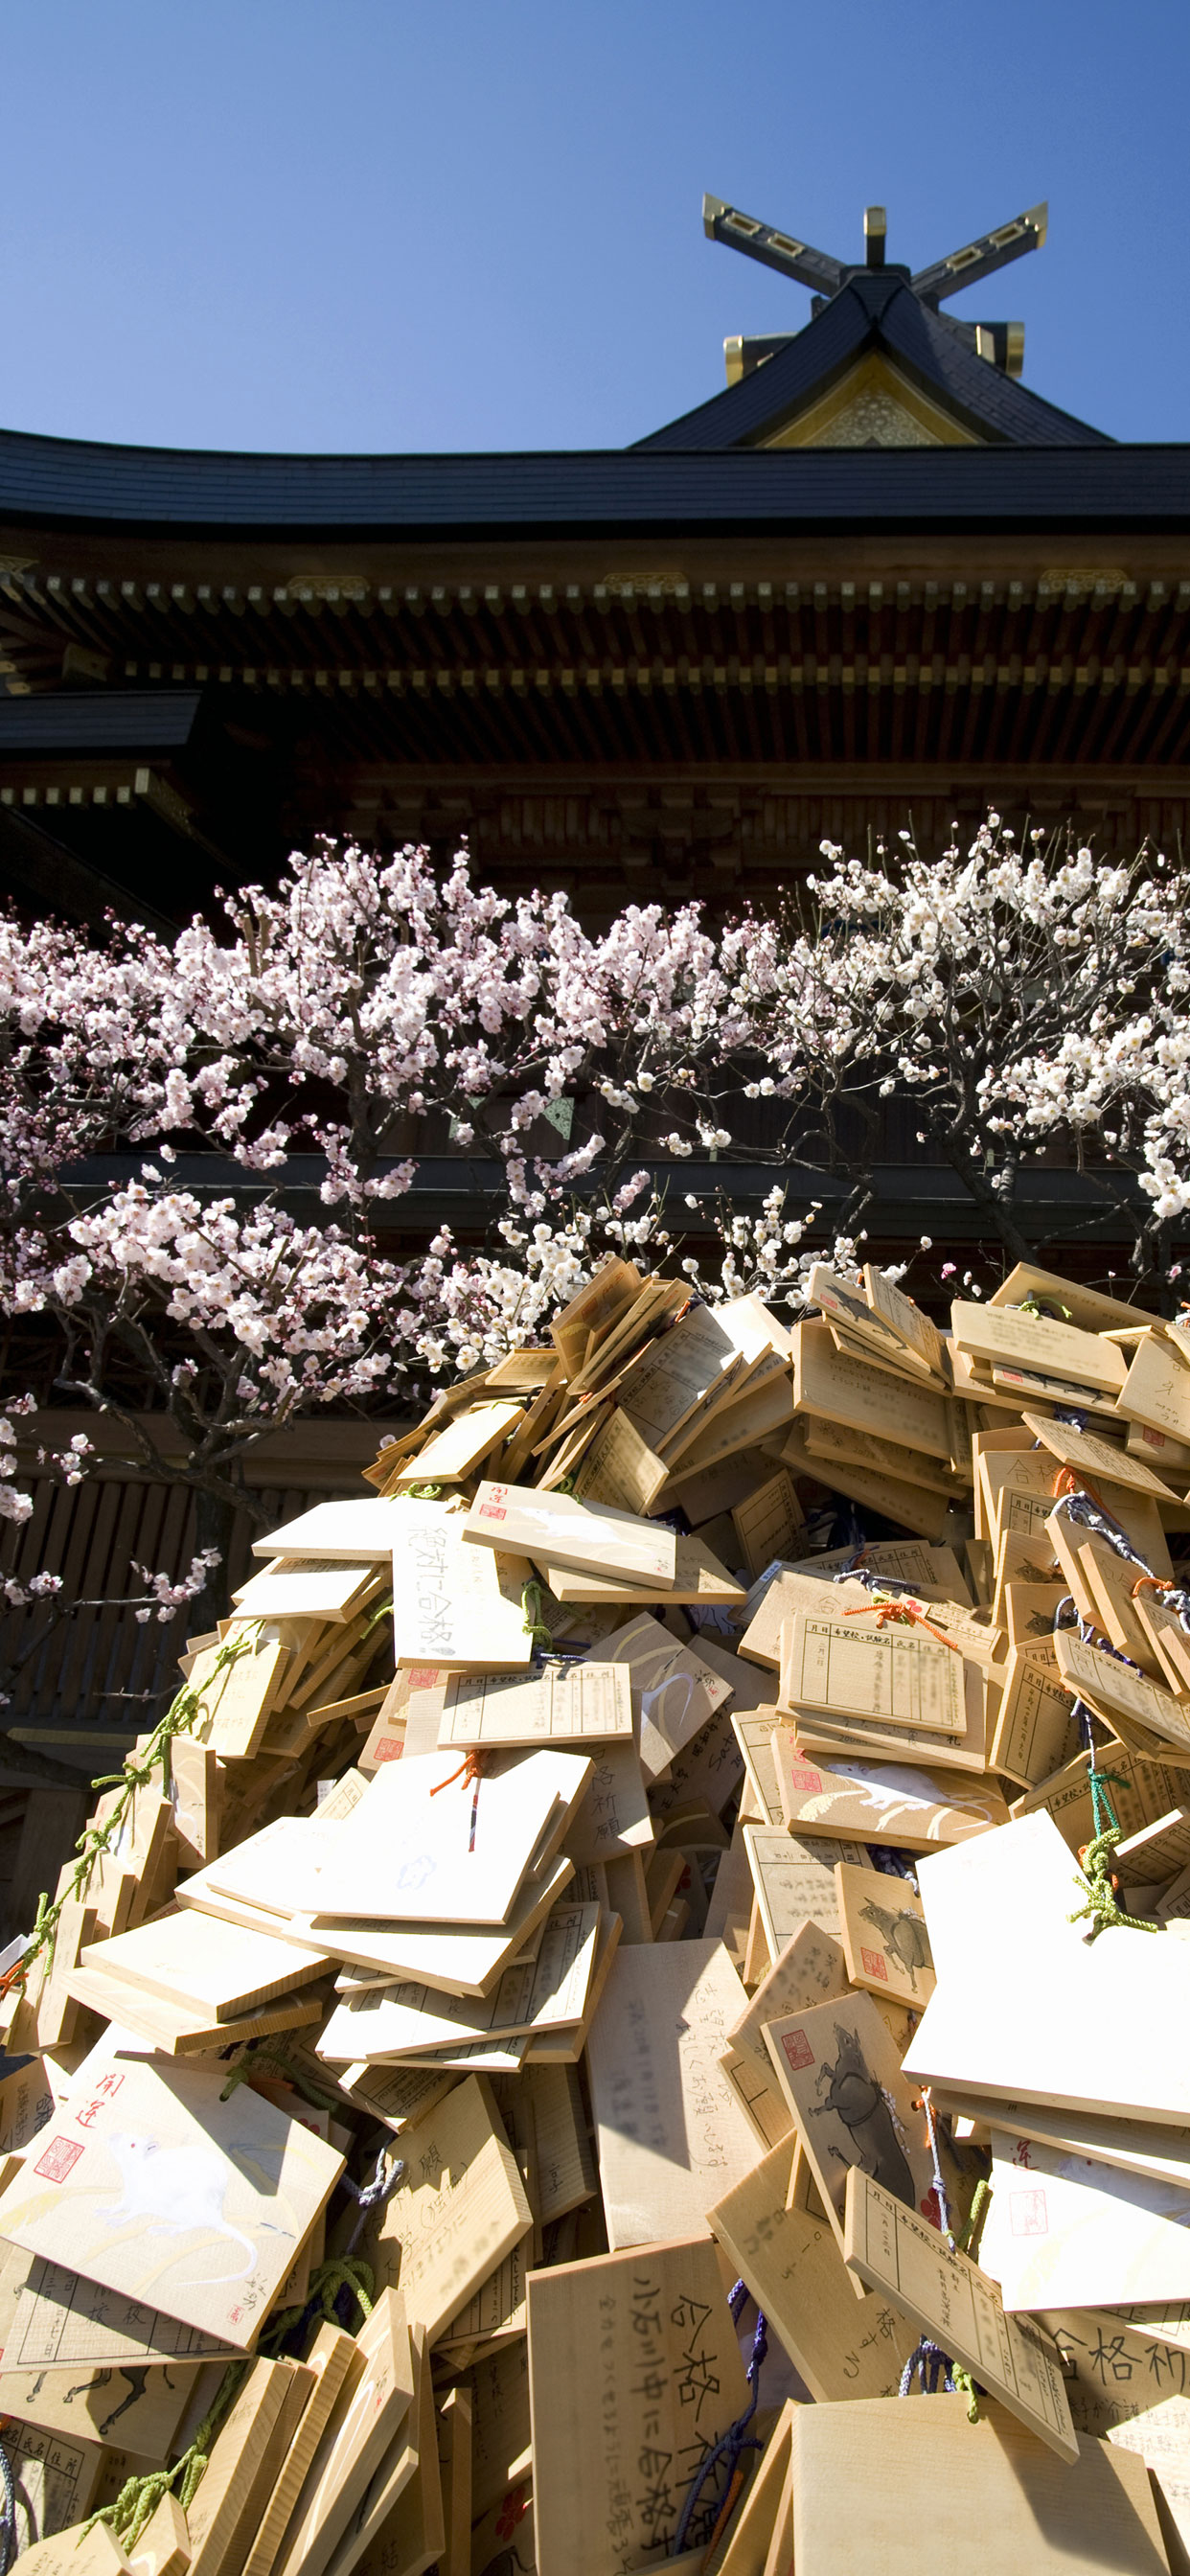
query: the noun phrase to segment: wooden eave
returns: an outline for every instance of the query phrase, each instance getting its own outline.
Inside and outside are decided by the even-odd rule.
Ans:
[[[505,884],[553,876],[600,904],[623,900],[624,875],[691,892],[813,864],[819,836],[851,838],[925,814],[929,831],[1002,795],[1036,812],[1061,802],[1120,814],[1120,829],[1180,829],[1190,795],[1190,449],[971,450],[483,459],[200,459],[29,442],[38,472],[0,445],[0,808],[51,829],[98,870],[151,894],[151,847],[170,850],[170,898],[186,909],[213,879],[265,873],[319,829],[452,845],[469,830],[479,865]],[[81,709],[103,710],[115,729],[105,746],[77,739]],[[297,487],[320,501],[321,525],[285,521]],[[170,727],[183,702],[198,708],[192,738]],[[350,485],[360,523],[334,523]]]
[[[1190,578],[1141,579],[1142,565],[1107,564],[1053,562],[1038,575],[972,562],[968,579],[848,577],[836,563],[830,579],[630,577],[600,582],[338,586],[338,596],[296,600],[259,585],[172,597],[160,583],[27,571],[8,580],[0,627],[13,695],[55,693],[64,667],[92,668],[99,699],[200,694],[205,707],[250,702],[290,726],[316,707],[346,760],[526,761],[906,758],[1181,761],[1190,681]],[[0,769],[36,753],[19,748],[20,719],[0,709]],[[74,751],[62,705],[63,748]]]

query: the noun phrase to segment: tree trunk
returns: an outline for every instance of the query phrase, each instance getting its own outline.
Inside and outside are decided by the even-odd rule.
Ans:
[[[946,1150],[947,1160],[966,1188],[975,1207],[988,1219],[1002,1250],[1013,1264],[1027,1260],[1032,1256],[1033,1245],[1021,1230],[1009,1206],[1005,1205],[1001,1193],[993,1188],[974,1159],[953,1143]]]
[[[186,1611],[187,1633],[205,1634],[214,1628],[218,1620],[227,1616],[230,1607],[229,1570],[228,1564],[235,1522],[235,1510],[232,1503],[201,1490],[196,1493],[195,1550],[218,1549],[220,1561],[208,1574],[202,1590]]]

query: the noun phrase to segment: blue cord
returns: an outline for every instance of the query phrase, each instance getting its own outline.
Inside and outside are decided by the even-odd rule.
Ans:
[[[0,2442],[0,2480],[3,2486],[3,2506],[0,2512],[0,2576],[7,2576],[17,2551],[16,2492],[11,2465],[4,2445]]]
[[[745,2409],[705,2457],[690,2486],[676,2528],[670,2557],[680,2556],[686,2545],[689,2529],[707,2481],[723,2462],[725,2466],[724,2495],[729,2491],[741,2455],[746,2449],[763,2447],[758,2438],[746,2432],[758,2404],[761,2368],[767,2352],[767,2328],[764,2314],[758,2309],[751,2358],[745,2375],[751,2396]],[[733,2324],[737,2324],[748,2295],[745,2282],[739,2279],[728,2297]]]
[[[352,2254],[366,2226],[369,2212],[388,2198],[406,2171],[404,2158],[396,2157],[388,2164],[389,2148],[385,2145],[380,2149],[372,2181],[360,2187],[346,2172],[340,2178],[343,2186],[357,2202],[357,2217],[345,2250],[348,2255]]]
[[[898,2394],[902,2399],[911,2395],[915,2378],[920,2375],[923,2394],[937,2394],[940,2380],[945,2393],[958,2394],[952,2372],[951,2357],[929,2338],[923,2336],[906,2362],[900,2380]]]
[[[956,2251],[956,2242],[951,2225],[949,2198],[941,2166],[935,2120],[928,2086],[922,2096],[922,2107],[925,2114],[928,2140],[932,2162],[934,2187],[938,2202],[941,2227],[951,2251]]]

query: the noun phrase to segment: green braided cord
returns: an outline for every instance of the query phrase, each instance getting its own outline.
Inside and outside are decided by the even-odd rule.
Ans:
[[[256,2072],[268,2072],[288,2082],[311,2107],[327,2110],[334,2115],[341,2115],[344,2106],[340,2098],[320,2088],[291,2064],[284,2052],[266,2047],[241,2057],[232,2068],[220,2095],[222,2101],[228,2100],[241,2083],[247,2080]]]
[[[973,2260],[977,2259],[979,2238],[991,2198],[991,2185],[985,2176],[978,2180],[972,2199],[970,2212],[965,2226],[956,2240],[958,2249]]]
[[[978,2396],[974,2380],[969,2372],[959,2363],[951,2361],[951,2375],[956,2391],[967,2398],[967,2418],[970,2423],[975,2424],[980,2421]]]
[[[113,2504],[98,2509],[85,2524],[81,2539],[100,2523],[109,2524],[127,2552],[131,2550],[163,2497],[180,2477],[182,2483],[179,2501],[185,2513],[205,2473],[214,2439],[231,2409],[251,2365],[249,2357],[228,2364],[211,2405],[187,2451],[172,2466],[128,2479]]]
[[[543,1588],[540,1582],[531,1578],[522,1586],[522,1605],[524,1616],[524,1628],[534,1645],[543,1646],[547,1651],[554,1643],[553,1633],[542,1617],[543,1603]]]
[[[334,2323],[335,2300],[344,2287],[350,2290],[364,2321],[372,2314],[376,2295],[373,2268],[363,2257],[346,2254],[340,2257],[328,2259],[312,2273],[310,2295],[320,2298],[324,2317]]]
[[[441,1498],[442,1488],[440,1484],[430,1481],[409,1484],[403,1488],[401,1498],[435,1500]]]
[[[393,1607],[393,1596],[391,1592],[381,1597],[374,1605],[361,1634],[360,1643],[364,1642],[381,1620],[386,1618],[391,1614]]]
[[[97,2524],[106,2523],[125,2541],[132,2543],[139,2537],[163,2496],[171,2488],[174,2472],[167,2470],[159,2470],[129,2479],[121,2489],[115,2503],[99,2510],[89,2518],[80,2537],[84,2540]]]
[[[207,2414],[200,2425],[189,2449],[175,2466],[174,2474],[183,2470],[182,2506],[184,2511],[191,2500],[205,2470],[215,2438],[228,2416],[252,2365],[249,2358],[228,2364]]]
[[[82,2538],[100,2522],[108,2523],[129,2553],[163,2497],[180,2480],[179,2502],[186,2513],[207,2469],[213,2445],[251,2368],[251,2357],[230,2363],[191,2445],[171,2467],[129,2478],[114,2503],[97,2511],[86,2524]],[[375,2291],[373,2270],[362,2258],[347,2256],[324,2263],[311,2275],[310,2296],[319,2300],[324,2318],[335,2324],[334,2300],[344,2286],[350,2290],[364,2321],[372,2313]],[[281,2313],[259,2342],[263,2353],[306,2314],[307,2303]]]
[[[184,2515],[187,2512],[209,2464],[209,2454],[202,2452],[196,2444],[186,2456],[185,2469],[179,2501]]]
[[[1088,1902],[1066,1918],[1071,1924],[1090,1918],[1094,1927],[1086,1937],[1092,1941],[1105,1929],[1120,1927],[1157,1933],[1162,1927],[1154,1921],[1129,1915],[1120,1907],[1112,1883],[1111,1865],[1120,1836],[1120,1826],[1114,1824],[1096,1835],[1086,1847],[1081,1878],[1074,1880],[1075,1887],[1087,1894]]]
[[[1056,1298],[1039,1301],[1036,1291],[1031,1291],[1027,1297],[1021,1301],[1018,1311],[1039,1320],[1054,1320],[1055,1313],[1067,1322],[1072,1321],[1071,1310]]]
[[[154,1771],[160,1764],[164,1794],[168,1795],[171,1781],[171,1746],[174,1736],[190,1731],[202,1712],[205,1692],[218,1673],[249,1649],[253,1640],[246,1629],[238,1638],[221,1643],[211,1673],[201,1689],[185,1683],[152,1733],[140,1757],[129,1756],[120,1771],[91,1780],[93,1790],[115,1787],[122,1792],[109,1817],[101,1824],[89,1822],[74,1847],[80,1855],[64,1894],[52,1902],[44,1891],[39,1899],[34,1931],[27,1949],[0,1986],[1,1995],[17,1984],[23,1991],[32,1963],[45,1950],[51,1958],[63,1907],[69,1900],[86,1895],[96,1867],[117,1838],[137,1790],[149,1785]]]
[[[284,2340],[306,2317],[306,2303],[296,2303],[276,2314],[262,2331],[258,2339],[258,2351],[265,2356],[276,2357]]]
[[[285,2340],[307,2317],[313,2303],[318,2302],[323,2319],[332,2324],[338,2324],[335,2302],[344,2288],[349,2290],[361,2313],[361,2322],[372,2314],[375,2300],[375,2286],[373,2268],[361,2257],[346,2255],[339,2258],[330,2258],[312,2272],[307,2299],[280,2312],[269,2323],[258,2342],[261,2353],[276,2352]]]
[[[1097,1768],[1093,1762],[1087,1774],[1092,1798],[1094,1830],[1097,1836],[1111,1829],[1119,1835],[1122,1831],[1107,1791],[1108,1784],[1127,1787],[1128,1783],[1124,1775]]]

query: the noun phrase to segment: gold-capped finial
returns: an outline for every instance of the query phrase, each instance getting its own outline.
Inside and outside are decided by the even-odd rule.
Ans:
[[[885,263],[887,224],[886,210],[883,206],[873,205],[864,209],[864,226],[866,263],[869,268],[882,268]]]

